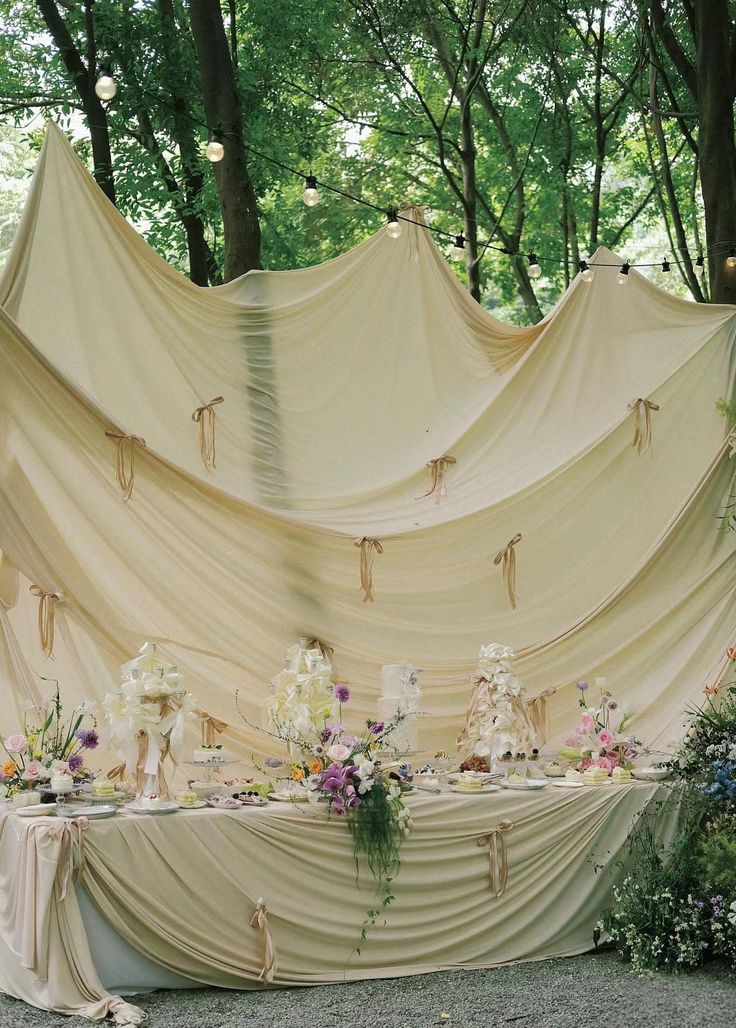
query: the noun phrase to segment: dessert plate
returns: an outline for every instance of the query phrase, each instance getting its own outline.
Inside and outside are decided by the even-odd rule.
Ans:
[[[500,791],[501,785],[490,784],[484,784],[480,789],[472,790],[463,789],[458,785],[450,786],[449,791],[457,794],[461,794],[467,796],[480,795]]]
[[[203,808],[209,805],[205,800],[199,800],[192,804],[178,804],[179,810],[199,809]]]
[[[558,788],[571,788],[575,789],[582,788],[585,784],[581,781],[569,780],[562,778],[557,778],[549,780],[551,785]]]
[[[309,796],[307,795],[294,794],[281,792],[272,792],[267,799],[279,802],[285,802],[300,803],[309,801]]]
[[[70,818],[77,818],[84,817],[90,819],[101,819],[113,817],[117,812],[117,807],[111,804],[105,805],[98,805],[94,806],[76,806],[67,810],[66,808],[62,816]]]
[[[658,768],[634,768],[631,772],[632,776],[637,780],[652,781],[661,781],[670,777],[671,773],[668,769]]]
[[[550,783],[546,780],[536,779],[527,779],[520,782],[506,781],[501,782],[501,788],[523,791],[531,791],[540,789],[545,787]]]
[[[57,812],[57,805],[53,803],[46,804],[34,804],[23,807],[13,808],[11,806],[11,811],[19,816],[23,817],[56,816]]]
[[[135,801],[125,805],[124,809],[137,814],[146,814],[155,816],[169,814],[178,811],[180,808],[176,802],[170,801],[165,805],[159,807],[153,808],[141,806]]]

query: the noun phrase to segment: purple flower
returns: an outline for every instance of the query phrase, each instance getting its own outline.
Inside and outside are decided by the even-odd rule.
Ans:
[[[321,741],[324,743],[328,742],[333,736],[338,735],[344,731],[346,726],[343,724],[335,724],[333,725],[326,725],[321,734]]]
[[[344,745],[351,749],[356,745],[358,741],[357,737],[350,735],[342,735],[341,741]]]
[[[76,773],[83,767],[84,759],[80,754],[73,754],[68,761],[69,769],[72,774]]]
[[[369,731],[375,735],[380,735],[384,730],[385,726],[383,722],[373,722],[368,724]]]
[[[346,809],[344,801],[341,796],[336,795],[332,799],[331,808],[334,813],[339,816],[344,816],[346,813]]]
[[[339,683],[335,686],[333,696],[341,703],[348,703],[350,696],[350,689],[345,683]]]
[[[81,748],[91,750],[96,748],[99,744],[99,734],[93,729],[80,729],[75,732],[75,737],[81,742]]]
[[[581,693],[587,691],[589,687],[586,681],[583,680],[576,683],[576,687]]]

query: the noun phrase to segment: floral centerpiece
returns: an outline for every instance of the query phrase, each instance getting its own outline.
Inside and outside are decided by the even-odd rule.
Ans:
[[[572,735],[566,741],[561,750],[562,757],[573,762],[579,771],[583,771],[592,766],[600,767],[609,774],[618,766],[630,768],[634,759],[640,751],[641,744],[634,735],[626,731],[634,714],[620,704],[606,687],[606,678],[594,679],[599,691],[599,699],[592,704],[588,698],[589,686],[587,681],[577,681],[578,703],[582,712]]]
[[[52,773],[70,773],[76,783],[81,783],[91,777],[86,765],[87,754],[99,745],[97,723],[92,712],[95,705],[88,701],[76,706],[68,717],[64,716],[58,685],[53,698],[39,705],[29,703],[24,715],[22,731],[4,738],[2,745],[8,758],[0,766],[0,785],[8,796],[33,788],[50,780]]]

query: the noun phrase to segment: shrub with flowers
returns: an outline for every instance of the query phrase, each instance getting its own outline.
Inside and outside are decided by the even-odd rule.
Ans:
[[[86,755],[98,746],[99,740],[91,704],[84,703],[74,708],[70,716],[65,720],[58,686],[54,697],[39,706],[30,704],[24,715],[22,732],[5,737],[2,744],[7,756],[0,769],[0,784],[8,796],[49,781],[53,771],[69,772],[76,782],[82,782],[91,777],[85,766]]]
[[[566,741],[561,750],[562,757],[573,762],[581,772],[591,766],[602,767],[609,775],[616,766],[630,767],[641,746],[635,736],[626,730],[633,716],[631,712],[623,708],[607,689],[600,687],[599,701],[591,704],[587,697],[590,685],[585,681],[578,681],[577,686],[581,713],[573,734]]]

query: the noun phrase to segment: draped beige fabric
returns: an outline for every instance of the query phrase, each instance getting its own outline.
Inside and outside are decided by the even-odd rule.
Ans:
[[[410,796],[414,828],[402,847],[402,865],[390,889],[396,898],[356,954],[362,924],[377,898],[372,875],[363,867],[357,888],[351,835],[343,819],[327,819],[323,808],[282,806],[226,812],[208,810],[183,812],[164,818],[120,814],[113,820],[91,822],[84,834],[84,887],[108,923],[135,949],[157,963],[203,983],[225,987],[258,988],[272,967],[274,985],[301,985],[401,975],[575,954],[592,948],[593,929],[627,858],[625,843],[637,814],[646,809],[657,837],[667,845],[676,822],[677,796],[661,785],[638,783],[570,791],[551,788],[528,796],[506,791],[488,796]],[[0,867],[5,876],[0,917],[0,989],[42,1005],[97,1018],[121,1002],[99,990],[83,930],[70,953],[44,924],[80,924],[76,897],[39,894],[19,912],[8,898],[23,875],[39,874],[47,884],[64,875],[57,840],[46,838],[50,820],[31,826],[12,815],[0,822]],[[21,952],[34,915],[43,922],[35,937],[48,956],[48,985],[29,996]],[[508,869],[501,889],[490,881],[487,835],[500,827]],[[32,834],[34,848],[22,862],[26,841]],[[254,917],[261,901],[267,918]],[[76,982],[69,965],[78,960]]]
[[[734,537],[718,529],[734,478],[716,400],[733,392],[734,310],[676,300],[632,271],[624,289],[615,284],[615,269],[600,268],[591,284],[577,280],[544,322],[524,330],[499,323],[467,296],[424,228],[407,225],[397,241],[380,232],[352,252],[315,268],[285,273],[255,272],[218,289],[200,290],[165,264],[108,203],[56,128],[50,127],[0,294],[0,547],[22,575],[17,601],[3,622],[32,673],[60,678],[66,696],[101,696],[118,682],[118,665],[148,639],[160,641],[204,709],[233,725],[222,741],[244,755],[265,745],[234,713],[234,692],[252,721],[289,644],[300,636],[317,637],[333,648],[337,674],[353,686],[353,717],[374,714],[382,664],[407,660],[424,669],[422,747],[449,749],[461,725],[480,643],[501,640],[519,651],[518,670],[531,695],[556,687],[550,706],[551,739],[559,741],[576,715],[574,680],[604,675],[620,699],[638,708],[637,733],[662,745],[680,730],[681,709],[697,697],[733,638]],[[40,653],[28,585],[65,595],[56,607],[53,661]],[[124,503],[116,477],[116,446],[107,431],[146,439],[136,450],[134,494]],[[192,411],[219,396],[216,467],[206,468]],[[659,406],[652,418],[653,447],[640,455],[632,445],[637,420],[629,405],[641,397]],[[372,571],[373,603],[364,603],[356,538],[381,540]],[[427,464],[445,453],[455,457],[441,504],[428,491]],[[512,609],[503,570],[492,561],[519,533]],[[22,677],[11,669],[0,685],[18,695]]]

